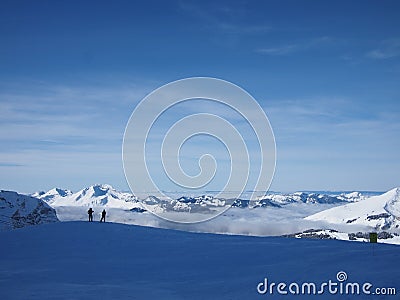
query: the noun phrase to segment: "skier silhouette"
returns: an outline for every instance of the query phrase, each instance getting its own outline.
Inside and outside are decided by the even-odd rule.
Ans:
[[[93,220],[93,212],[94,212],[92,208],[89,208],[88,212],[89,222],[92,222]]]
[[[101,223],[102,221],[105,222],[106,212],[104,208],[101,215],[102,215],[102,216],[100,220]]]

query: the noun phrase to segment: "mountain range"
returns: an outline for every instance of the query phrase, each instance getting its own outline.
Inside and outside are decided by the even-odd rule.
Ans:
[[[72,191],[58,188],[52,189],[46,192],[38,192],[31,195],[40,199],[53,207],[66,206],[100,206],[127,209],[127,210],[140,208],[142,201],[147,206],[156,207],[160,210],[166,211],[189,212],[205,212],[210,209],[228,206],[243,208],[278,207],[294,203],[323,204],[342,204],[364,200],[367,196],[359,192],[343,193],[338,195],[322,194],[311,192],[299,192],[286,194],[278,193],[273,193],[260,197],[256,200],[252,201],[244,199],[223,199],[215,198],[210,195],[202,195],[194,197],[182,196],[176,199],[170,198],[162,198],[151,195],[141,201],[130,193],[118,191],[108,184],[96,184],[74,193]]]
[[[181,196],[176,198],[149,196],[141,201],[131,193],[117,191],[112,186],[105,184],[96,184],[75,192],[59,188],[55,188],[48,191],[35,193],[29,196],[10,192],[2,191],[0,195],[0,228],[17,228],[29,225],[58,221],[56,211],[62,220],[79,220],[86,215],[82,213],[82,207],[105,207],[111,212],[110,221],[132,224],[149,224],[156,227],[161,226],[167,227],[170,225],[158,224],[157,219],[152,219],[150,214],[142,214],[149,210],[157,213],[175,212],[206,214],[214,209],[223,209],[229,206],[234,208],[228,212],[224,213],[222,217],[207,225],[191,228],[196,231],[225,232],[227,225],[237,224],[225,233],[243,232],[242,228],[247,228],[249,234],[264,234],[265,229],[257,230],[268,222],[268,232],[274,233],[274,219],[295,229],[297,223],[305,231],[293,235],[299,237],[350,239],[366,240],[366,232],[376,231],[387,236],[392,235],[391,242],[400,242],[400,188],[393,189],[383,194],[374,196],[358,192],[330,194],[326,193],[322,194],[313,192],[279,193],[270,193],[253,201],[242,199],[218,199],[210,195],[190,196]]]

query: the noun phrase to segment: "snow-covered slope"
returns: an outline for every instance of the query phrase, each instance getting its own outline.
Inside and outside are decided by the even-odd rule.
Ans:
[[[400,211],[400,188],[395,188],[381,195],[368,198],[363,201],[344,205],[326,210],[307,217],[306,220],[317,221],[324,221],[332,224],[349,225],[361,225],[370,227],[376,230],[386,230],[390,229],[395,230],[399,230],[399,220],[392,213]]]
[[[395,194],[386,204],[384,208],[384,209],[399,220],[400,220],[400,188],[397,188],[395,192]]]
[[[40,193],[36,196],[45,201],[53,207],[64,206],[82,206],[86,207],[91,206],[93,207],[100,206],[127,209],[132,209],[140,206],[140,204],[133,194],[116,191],[112,186],[105,184],[97,184],[84,189],[72,194],[71,191],[59,189],[53,189],[45,193]]]
[[[396,262],[400,261],[400,246],[337,241],[297,239],[274,237],[267,238],[205,234],[201,234],[109,223],[69,222],[60,222],[7,232],[0,232],[0,299],[12,300],[17,299],[75,299],[79,300],[150,299],[178,300],[183,299],[331,299],[397,299],[400,291],[400,269]],[[315,283],[320,291],[322,283],[333,282],[332,290],[337,289],[335,294],[330,294],[327,285],[322,295],[279,295],[275,286],[272,294],[259,295],[256,287],[267,278],[270,283],[287,283],[286,291],[290,283]],[[366,295],[360,290],[361,295],[342,293],[337,288],[340,283],[372,283],[371,294],[378,288],[396,288],[397,295]],[[348,277],[344,282],[342,276]]]
[[[25,226],[36,225],[46,223],[57,222],[58,220],[55,210],[48,205],[43,200],[9,191],[0,191],[0,229],[9,229],[20,228]]]

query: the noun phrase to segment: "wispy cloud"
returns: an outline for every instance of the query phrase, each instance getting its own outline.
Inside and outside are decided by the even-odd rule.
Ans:
[[[388,113],[384,107],[381,107],[381,111],[375,110],[372,114],[371,107],[359,106],[355,100],[341,97],[313,97],[315,98],[292,100],[278,101],[274,101],[264,108],[269,117],[272,119],[272,125],[276,125],[283,133],[293,131],[306,133],[307,131],[314,134],[318,132],[323,135],[328,133],[342,136],[343,138],[356,136],[363,137],[367,136],[372,133],[379,135],[380,137],[385,136],[388,131],[393,131],[400,130],[400,123],[396,116],[396,112]]]
[[[400,122],[396,116],[396,109],[370,103],[347,97],[312,97],[314,98],[280,101],[276,100],[266,101],[264,107],[274,130],[277,146],[277,172],[274,178],[274,189],[281,190],[285,187],[284,182],[296,182],[299,187],[324,185],[329,186],[329,182],[352,189],[356,186],[364,187],[381,185],[389,187],[397,184],[394,170],[398,170],[398,155],[396,149],[400,148],[400,140],[394,138],[400,130]],[[391,109],[394,113],[387,113]]]
[[[331,37],[325,36],[315,38],[301,41],[294,43],[290,43],[282,45],[277,46],[267,47],[256,49],[256,52],[267,55],[278,56],[283,55],[287,55],[298,52],[305,51],[316,48],[325,47],[336,43],[337,39]]]
[[[239,4],[235,6],[231,5],[228,6],[221,3],[213,3],[206,5],[199,5],[198,3],[186,1],[179,2],[179,9],[185,13],[191,15],[202,23],[208,29],[212,28],[215,31],[219,33],[243,35],[248,35],[263,34],[271,31],[272,27],[266,24],[250,23],[248,21],[244,21],[246,14],[246,8]]]
[[[390,39],[382,41],[380,47],[377,48],[368,52],[366,55],[368,58],[384,60],[382,59],[388,59],[400,56],[400,38],[393,38],[395,39]]]
[[[220,22],[221,23],[217,23],[217,25],[220,29],[221,30],[228,33],[245,34],[261,34],[269,32],[273,29],[271,26],[261,25],[248,25],[240,24],[242,25],[237,24]]]
[[[38,88],[27,83],[19,88],[13,88],[0,93],[0,108],[2,112],[0,135],[3,145],[1,152],[13,151],[18,152],[25,149],[40,149],[44,152],[69,149],[80,152],[94,147],[98,150],[105,151],[112,149],[118,149],[127,120],[136,103],[145,95],[143,88],[134,90],[127,86],[122,88],[119,86],[99,87],[63,86],[57,86],[49,84],[43,84]]]
[[[95,182],[109,182],[116,186],[125,185],[121,159],[122,140],[125,126],[134,107],[154,87],[139,80],[133,84],[131,80],[103,80],[101,84],[88,84],[82,81],[76,84],[72,83],[63,85],[48,82],[16,81],[11,83],[1,82],[0,107],[2,114],[0,121],[1,159],[0,163],[1,173],[0,180],[2,187],[22,191],[33,191],[39,187],[48,188],[65,185],[75,188]]]
[[[23,166],[23,164],[10,162],[0,162],[0,167],[19,167]]]
[[[303,159],[308,158],[314,161],[321,159],[329,153],[330,157],[334,156],[340,159],[350,158],[357,159],[363,158],[368,159],[376,159],[380,152],[385,159],[394,159],[397,155],[394,149],[399,146],[399,141],[391,139],[400,131],[400,123],[396,117],[396,113],[388,113],[382,106],[381,111],[371,112],[369,107],[366,111],[364,106],[356,105],[355,99],[337,98],[332,98],[277,101],[265,108],[275,132],[278,146],[278,157]]]
[[[286,55],[300,50],[302,48],[297,44],[293,44],[291,45],[286,45],[277,47],[263,48],[257,50],[257,52],[268,55]]]

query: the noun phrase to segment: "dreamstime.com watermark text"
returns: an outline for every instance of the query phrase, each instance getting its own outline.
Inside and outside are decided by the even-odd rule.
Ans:
[[[341,271],[336,274],[336,280],[330,280],[318,284],[311,282],[296,283],[296,282],[287,283],[283,282],[270,282],[267,277],[257,285],[257,292],[262,295],[272,295],[276,294],[283,295],[319,295],[323,294],[342,295],[396,295],[396,288],[392,287],[375,287],[369,282],[360,283],[347,281],[347,272]]]

